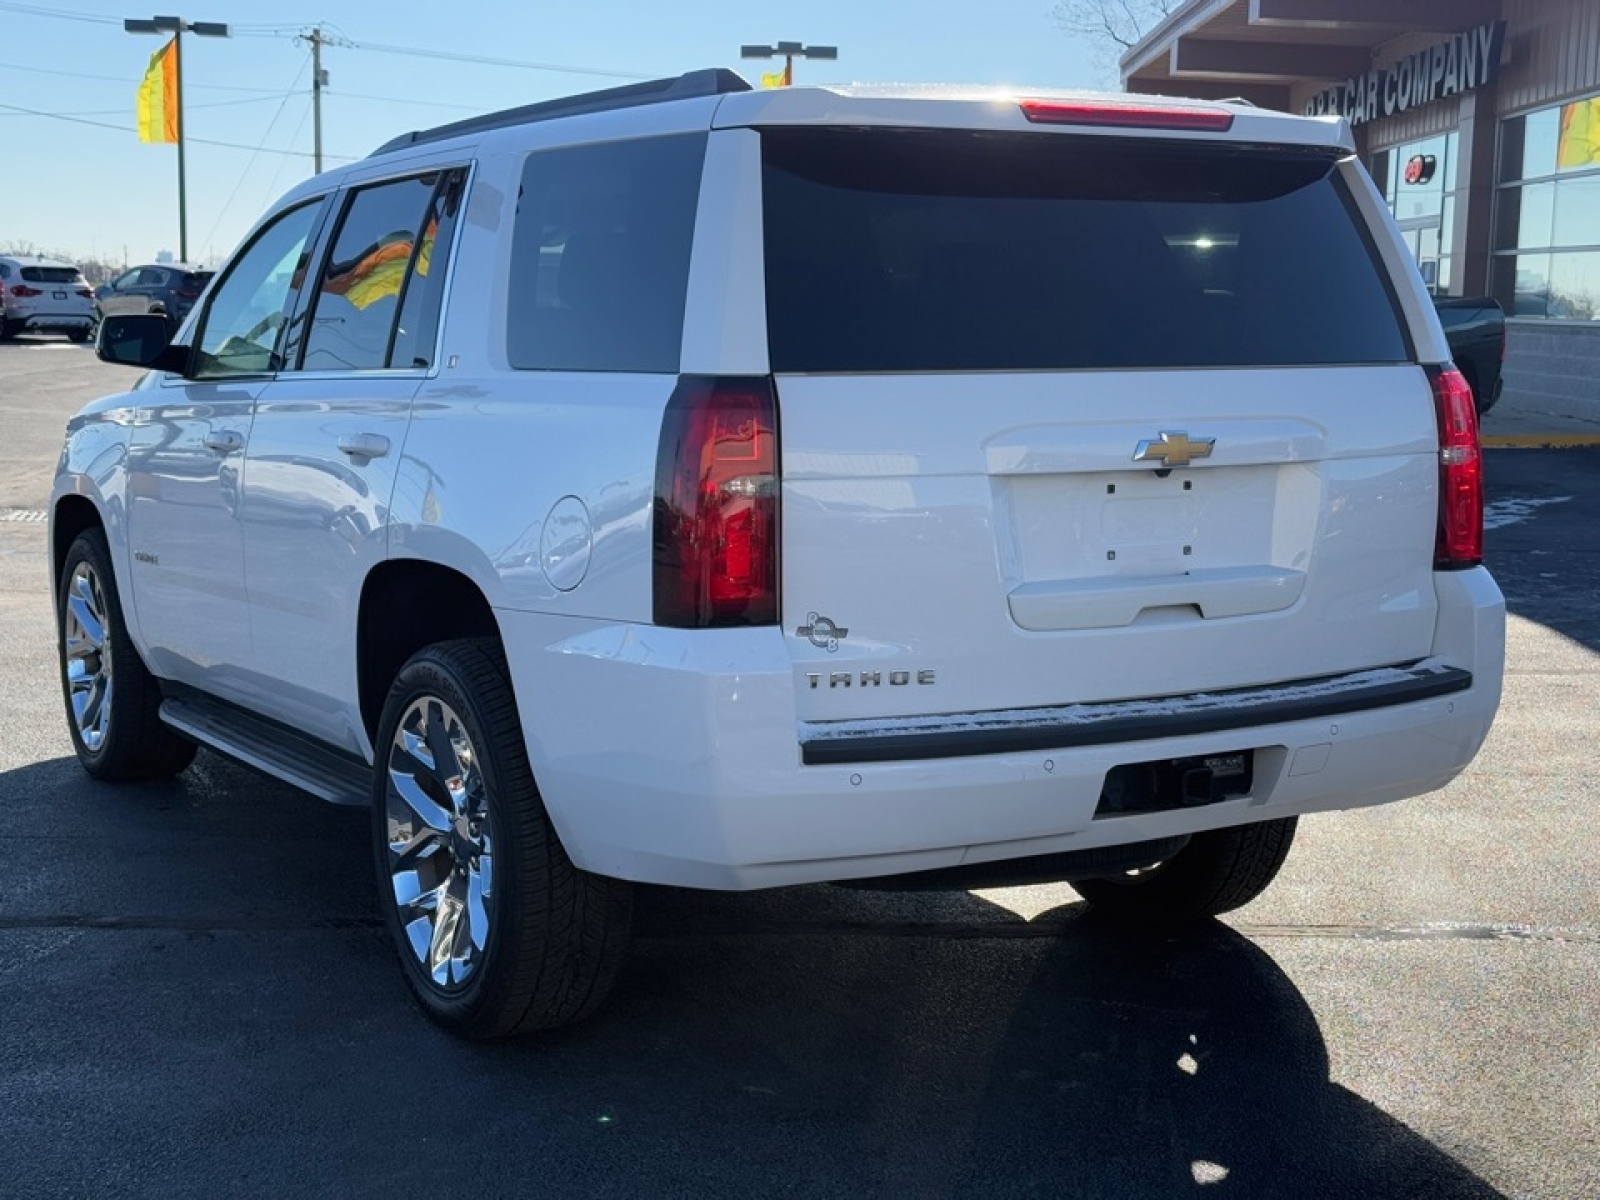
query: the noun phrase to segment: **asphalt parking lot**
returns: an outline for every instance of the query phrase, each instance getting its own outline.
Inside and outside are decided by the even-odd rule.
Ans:
[[[1099,927],[1063,886],[921,896],[821,887],[740,896],[644,891],[632,954],[610,1003],[590,1022],[551,1036],[489,1046],[458,1043],[426,1024],[407,995],[374,911],[364,814],[326,806],[205,752],[178,782],[116,789],[89,783],[72,758],[61,711],[41,520],[63,421],[81,401],[133,379],[65,342],[28,338],[0,347],[0,708],[9,734],[0,745],[0,1196],[21,1197],[446,1194],[549,1196],[1532,1197],[1578,1200],[1600,1196],[1600,730],[1600,449],[1491,449],[1488,556],[1512,611],[1504,707],[1482,755],[1450,788],[1397,806],[1307,819],[1283,875],[1256,904],[1179,940],[1132,944]]]

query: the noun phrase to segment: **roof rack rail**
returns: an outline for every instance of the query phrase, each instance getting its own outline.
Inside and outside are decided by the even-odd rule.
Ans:
[[[490,113],[435,127],[403,134],[381,145],[367,157],[374,157],[417,144],[438,141],[462,135],[568,116],[613,110],[683,99],[753,90],[751,85],[736,73],[725,68],[709,68],[687,72],[683,75],[579,94]]]

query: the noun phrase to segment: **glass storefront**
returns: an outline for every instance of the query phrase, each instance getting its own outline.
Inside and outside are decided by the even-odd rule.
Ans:
[[[1457,203],[1455,190],[1459,136],[1454,131],[1392,148],[1376,155],[1373,162],[1374,176],[1419,267],[1425,283],[1435,294],[1449,294],[1453,272],[1452,243]]]
[[[1600,320],[1600,95],[1508,119],[1502,123],[1492,290],[1510,315],[1575,320]]]

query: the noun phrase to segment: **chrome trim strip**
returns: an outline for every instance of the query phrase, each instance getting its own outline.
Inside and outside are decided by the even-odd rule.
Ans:
[[[801,756],[804,765],[834,765],[903,761],[1050,750],[1170,738],[1304,720],[1416,702],[1469,689],[1473,674],[1432,659],[1416,663],[1270,686],[1160,698],[1042,708],[827,722],[799,722]]]

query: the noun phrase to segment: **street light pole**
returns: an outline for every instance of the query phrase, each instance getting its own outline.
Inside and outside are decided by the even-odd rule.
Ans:
[[[741,58],[770,58],[781,55],[785,59],[784,86],[789,86],[793,82],[792,65],[793,57],[824,60],[836,60],[838,56],[837,46],[806,46],[798,42],[779,42],[774,45],[742,45]]]
[[[225,24],[210,22],[188,22],[178,17],[158,16],[150,19],[124,19],[124,30],[130,33],[161,34],[170,32],[173,36],[176,110],[175,118],[178,170],[178,187],[180,238],[179,260],[187,263],[187,232],[185,134],[181,37],[187,31],[202,36],[230,37],[229,27]]]

